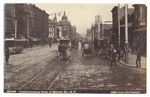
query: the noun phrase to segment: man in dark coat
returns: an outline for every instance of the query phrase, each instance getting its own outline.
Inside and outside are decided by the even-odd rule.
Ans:
[[[137,51],[137,56],[136,63],[136,67],[141,67],[141,53],[140,46]]]
[[[5,48],[5,61],[6,65],[9,65],[9,49],[7,45]]]
[[[111,66],[112,66],[114,62],[115,66],[117,66],[116,62],[116,58],[117,52],[114,48],[111,52],[111,58],[112,56],[111,61]]]

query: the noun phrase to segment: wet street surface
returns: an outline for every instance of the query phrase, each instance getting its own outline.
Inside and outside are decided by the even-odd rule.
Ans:
[[[91,57],[82,57],[82,53],[80,49],[76,50],[75,49],[71,50],[71,56],[70,60],[61,60],[61,57],[57,58],[57,54],[56,51],[58,46],[56,43],[52,48],[48,48],[48,46],[44,47],[42,47],[32,48],[36,50],[28,49],[30,50],[26,50],[21,54],[11,55],[10,58],[10,66],[4,66],[4,90],[30,90],[28,91],[37,90],[76,90],[74,91],[83,90],[87,91],[90,90],[95,90],[126,91],[135,91],[133,90],[145,91],[146,89],[146,70],[131,68],[124,66],[118,63],[118,66],[110,66],[110,60],[101,58],[100,60],[97,56]]]

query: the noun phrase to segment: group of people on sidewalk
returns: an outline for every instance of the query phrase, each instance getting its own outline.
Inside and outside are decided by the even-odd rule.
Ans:
[[[107,46],[102,46],[104,47],[100,50],[99,55],[101,56],[102,55],[106,56],[104,57],[111,60],[111,66],[113,66],[113,65],[117,66],[117,65],[116,61],[120,61],[122,58],[124,62],[125,60],[124,61],[125,57],[125,50],[120,48],[120,47],[115,48],[114,44],[110,44],[106,47]],[[132,48],[136,54],[136,61],[135,59],[136,66],[134,67],[141,67],[141,53],[142,51],[141,50],[143,42],[141,38],[140,40],[137,36],[136,43],[136,47],[135,45],[134,49]],[[107,48],[111,47],[110,48],[110,49]]]

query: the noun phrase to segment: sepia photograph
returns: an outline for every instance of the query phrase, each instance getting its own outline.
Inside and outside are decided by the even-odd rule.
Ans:
[[[111,4],[69,3],[5,3],[3,7],[4,11],[4,55],[3,53],[4,58],[3,69],[4,67],[3,92],[6,93],[55,93],[87,93],[110,94],[147,94],[147,30],[147,6],[144,4],[115,4],[111,3]]]

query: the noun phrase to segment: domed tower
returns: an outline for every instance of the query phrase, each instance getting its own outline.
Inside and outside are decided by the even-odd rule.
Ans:
[[[62,16],[62,20],[68,20],[67,16],[66,15],[64,10],[64,15]]]
[[[70,38],[69,34],[70,35],[71,24],[69,20],[68,22],[68,19],[66,15],[65,10],[64,13],[62,17],[62,21],[61,19],[60,23],[62,26],[62,37],[65,38]]]

